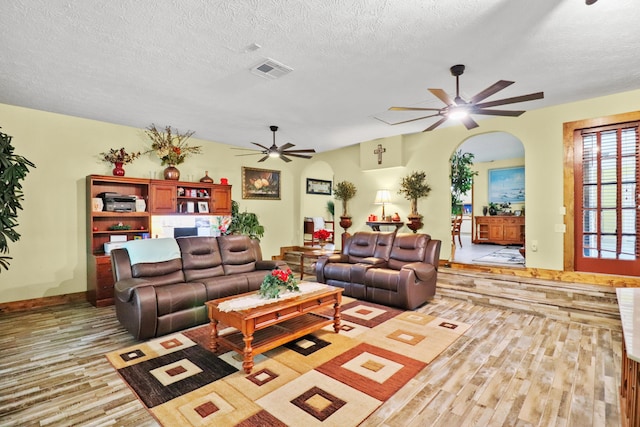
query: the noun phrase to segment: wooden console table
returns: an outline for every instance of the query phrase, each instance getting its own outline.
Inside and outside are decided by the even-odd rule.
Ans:
[[[207,309],[211,327],[211,338],[210,347],[214,352],[218,349],[219,342],[223,342],[237,352],[244,355],[243,366],[245,373],[249,374],[254,366],[253,356],[277,347],[333,323],[336,334],[340,329],[340,307],[343,289],[326,285],[322,289],[291,298],[278,300],[268,304],[242,310],[221,311],[218,306],[225,301],[257,294],[253,292],[232,296],[206,302]],[[326,306],[334,306],[334,311],[332,319],[312,312]],[[217,326],[219,322],[239,330],[219,337]]]
[[[380,231],[380,226],[394,226],[396,227],[396,231],[400,229],[404,224],[404,222],[400,221],[369,221],[365,224],[371,227],[373,231]]]
[[[525,238],[525,216],[501,215],[494,216],[474,216],[474,228],[473,243],[492,243],[504,245],[523,245]]]

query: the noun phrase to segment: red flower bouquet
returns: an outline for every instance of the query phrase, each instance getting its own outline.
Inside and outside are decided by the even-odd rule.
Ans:
[[[291,269],[287,268],[286,270],[274,269],[269,275],[265,277],[260,287],[259,295],[266,298],[278,298],[281,290],[295,291],[299,291],[297,280],[295,278]]]
[[[331,236],[331,232],[325,229],[322,229],[318,230],[313,233],[313,237],[314,239],[318,239],[320,241],[324,241],[328,240]]]

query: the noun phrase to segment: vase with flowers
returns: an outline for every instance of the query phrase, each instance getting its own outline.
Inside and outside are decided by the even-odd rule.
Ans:
[[[107,152],[100,153],[101,158],[102,156],[102,161],[114,165],[114,168],[112,172],[114,176],[125,176],[125,171],[122,165],[131,163],[138,158],[142,154],[138,152],[127,153],[123,146],[122,148],[118,149],[111,149]]]
[[[162,132],[153,124],[145,130],[147,135],[152,140],[151,148],[148,152],[154,152],[161,160],[161,166],[168,165],[164,172],[165,179],[178,180],[180,176],[180,172],[175,166],[184,162],[186,157],[190,155],[201,154],[201,146],[189,146],[186,141],[196,132],[190,131],[181,134],[177,129],[172,129],[171,126],[166,126]]]
[[[318,240],[321,250],[323,250],[325,245],[326,245],[327,241],[331,236],[331,232],[325,229],[318,229],[320,230],[316,230],[313,234],[313,238]]]
[[[270,274],[265,277],[258,292],[260,296],[267,299],[278,298],[281,291],[299,292],[298,282],[295,278],[291,269],[287,268],[286,270],[276,269],[272,270]]]

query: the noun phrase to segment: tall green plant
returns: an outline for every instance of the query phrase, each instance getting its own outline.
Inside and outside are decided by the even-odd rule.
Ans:
[[[0,132],[0,181],[2,184],[0,187],[0,253],[9,253],[8,240],[15,242],[19,240],[20,234],[14,229],[18,226],[17,219],[17,211],[22,209],[21,203],[24,195],[20,181],[25,179],[26,175],[29,171],[29,167],[35,168],[35,165],[24,157],[14,154],[14,148],[11,144],[12,137],[4,133]],[[11,257],[5,256],[0,256],[0,265],[6,270],[8,270]]]
[[[451,181],[451,190],[452,196],[451,201],[452,209],[452,213],[458,213],[457,210],[459,210],[462,203],[462,196],[472,189],[473,177],[479,173],[472,170],[474,155],[473,153],[462,153],[462,150],[459,150],[452,155],[450,163],[451,165],[450,177]]]
[[[226,232],[226,234],[241,234],[246,235],[257,240],[264,236],[264,227],[259,223],[258,216],[254,213],[243,211],[245,212],[240,212],[239,205],[236,201],[232,201],[232,218],[231,223]]]

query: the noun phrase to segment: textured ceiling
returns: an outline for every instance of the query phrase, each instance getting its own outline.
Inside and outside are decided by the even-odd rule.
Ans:
[[[391,122],[409,119],[409,113],[385,111],[392,105],[432,107],[444,106],[426,88],[441,88],[453,95],[456,83],[448,68],[460,62],[468,67],[461,79],[461,95],[467,98],[501,79],[517,82],[488,100],[544,91],[545,99],[514,105],[515,109],[532,109],[640,88],[640,30],[640,9],[633,0],[601,0],[589,7],[583,0],[381,0],[323,1],[247,0],[222,1],[200,0],[11,0],[0,5],[0,103],[8,104],[143,128],[153,123],[193,131],[200,138],[249,148],[251,140],[268,146],[273,138],[268,125],[280,126],[276,142],[323,151],[387,136],[421,131],[437,119],[433,118],[392,127],[375,117]],[[249,69],[267,57],[291,67],[294,71],[274,81],[252,74]],[[248,49],[254,42],[262,47],[256,50]]]

